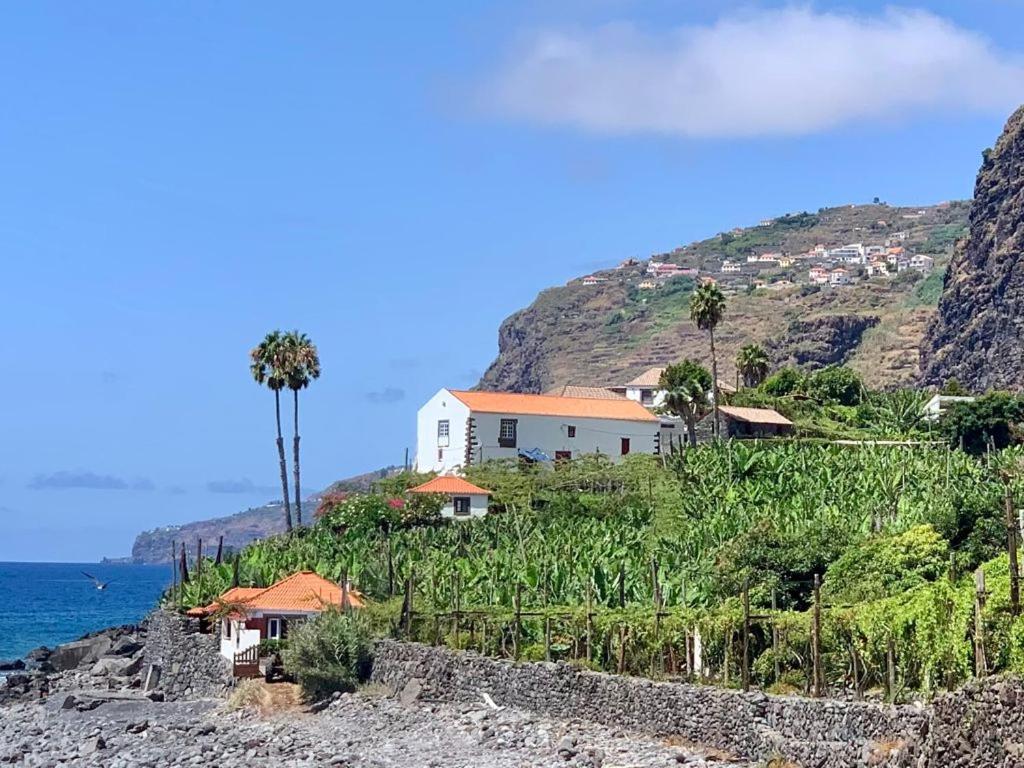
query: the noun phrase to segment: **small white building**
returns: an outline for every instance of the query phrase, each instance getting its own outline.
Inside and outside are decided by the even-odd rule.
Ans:
[[[725,260],[722,264],[721,271],[724,273],[738,273],[742,272],[742,265],[738,263],[734,262],[730,260]]]
[[[850,274],[848,270],[842,267],[838,267],[829,273],[829,283],[834,286],[846,285],[850,283]]]
[[[582,278],[582,285],[587,286],[597,285],[606,282],[606,278],[600,276],[594,275],[590,275]]]
[[[416,469],[421,472],[445,472],[491,459],[521,458],[537,461],[556,461],[601,452],[616,460],[630,453],[659,454],[659,419],[638,402],[623,398],[612,399],[441,389],[418,411]]]
[[[949,407],[956,403],[963,402],[974,402],[976,398],[972,396],[957,396],[936,394],[922,407],[922,418],[926,421],[933,422],[937,421],[948,411]]]
[[[441,516],[446,518],[467,519],[474,517],[481,517],[487,515],[490,491],[479,487],[460,477],[452,475],[441,475],[409,490],[410,493],[423,494],[441,494],[449,499],[441,511]]]
[[[934,259],[930,256],[922,254],[916,254],[910,258],[910,268],[926,273],[931,272],[934,267]]]
[[[815,266],[808,271],[809,281],[813,284],[828,284],[830,279],[829,272],[827,269],[821,266]]]
[[[660,386],[660,380],[664,367],[655,367],[647,370],[624,385],[612,387],[610,391],[623,395],[628,399],[639,403],[647,408],[659,407],[663,404],[665,393]]]

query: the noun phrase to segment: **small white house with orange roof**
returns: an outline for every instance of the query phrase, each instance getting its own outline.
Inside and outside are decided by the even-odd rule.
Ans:
[[[332,607],[341,608],[344,600],[349,608],[361,608],[365,605],[359,592],[350,588],[343,591],[341,586],[309,571],[296,573],[265,588],[248,588],[238,587],[229,589],[208,606],[190,609],[188,616],[209,618],[220,614],[221,655],[234,660],[235,654],[258,645],[263,640],[281,640],[287,638],[289,626]]]
[[[424,494],[437,494],[446,496],[448,500],[441,512],[442,517],[462,519],[487,515],[490,491],[479,487],[460,477],[452,475],[441,475],[411,489],[409,493]]]
[[[659,431],[660,419],[637,402],[623,398],[611,399],[442,389],[423,405],[417,414],[417,471],[444,473],[492,459],[520,458],[530,461],[556,461],[601,452],[615,460],[632,452],[653,454],[659,452]]]

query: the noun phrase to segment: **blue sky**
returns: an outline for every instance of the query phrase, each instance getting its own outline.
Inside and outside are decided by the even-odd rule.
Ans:
[[[0,560],[87,560],[126,553],[139,530],[237,511],[275,497],[272,398],[249,380],[245,353],[270,328],[301,328],[319,344],[325,375],[304,397],[304,486],[309,489],[404,458],[418,405],[440,386],[471,386],[495,355],[498,323],[544,288],[629,256],[643,256],[777,213],[881,197],[895,203],[928,203],[969,196],[982,149],[992,143],[1013,106],[1024,101],[1022,4],[1008,0],[922,3],[894,11],[879,3],[809,4],[584,0],[501,3],[246,3],[31,3],[8,9],[0,34],[0,168],[0,256],[3,266],[3,422],[0,461]]]

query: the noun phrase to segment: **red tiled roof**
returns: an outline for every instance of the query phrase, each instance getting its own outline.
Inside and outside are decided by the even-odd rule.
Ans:
[[[548,391],[545,394],[552,396],[598,399],[620,400],[625,399],[625,396],[606,388],[601,387],[585,386],[567,384]]]
[[[233,588],[224,593],[213,603],[207,606],[190,609],[186,614],[192,616],[205,616],[213,614],[228,606],[234,606],[243,613],[256,611],[309,612],[320,612],[330,605],[341,607],[341,586],[309,571],[303,571],[292,575],[266,588]],[[349,605],[354,608],[361,608],[365,606],[361,593],[354,589],[348,591]]]
[[[719,406],[719,412],[734,419],[750,423],[779,425],[780,426],[793,426],[792,422],[773,409],[727,406]]]
[[[660,382],[660,377],[664,370],[664,367],[654,367],[647,370],[626,384],[626,386],[635,387],[657,387]]]
[[[659,420],[639,403],[625,399],[620,400],[566,397],[530,394],[475,391],[456,391],[451,393],[473,411],[485,413],[571,417],[650,422]]]
[[[477,486],[460,477],[448,475],[441,475],[411,489],[408,492],[415,493],[465,494],[489,495],[490,491]]]

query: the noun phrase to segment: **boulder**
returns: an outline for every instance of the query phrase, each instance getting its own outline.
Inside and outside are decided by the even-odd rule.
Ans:
[[[65,671],[77,668],[86,664],[93,664],[102,656],[110,650],[112,645],[110,637],[106,635],[99,635],[60,645],[56,648],[47,659],[56,671]]]
[[[16,659],[12,660],[0,660],[0,671],[7,672],[24,670],[26,666],[24,661],[20,659]]]
[[[42,646],[29,651],[24,657],[26,661],[33,662],[43,662],[49,659],[52,652],[47,646]]]
[[[105,676],[128,677],[135,675],[141,670],[142,664],[142,656],[133,659],[119,656],[105,656],[97,661],[90,670],[91,674],[95,676]]]
[[[125,635],[121,637],[115,642],[107,653],[108,656],[133,656],[144,648],[143,644],[133,637]]]

